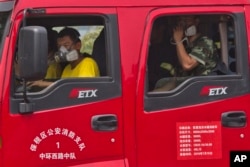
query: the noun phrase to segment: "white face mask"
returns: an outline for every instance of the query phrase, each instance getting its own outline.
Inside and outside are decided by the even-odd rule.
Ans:
[[[62,45],[59,49],[59,51],[62,51],[60,52],[65,53],[69,51],[63,46]]]
[[[77,60],[78,58],[78,53],[75,49],[70,51],[66,54],[66,60],[70,62],[73,61]]]
[[[61,54],[61,55],[59,59],[59,61],[66,61],[70,62],[78,59],[78,53],[75,49],[73,50],[69,50],[71,51],[67,50],[64,46],[61,46],[59,50],[59,51],[64,54]]]
[[[189,27],[188,27],[185,32],[185,35],[188,36],[192,36],[196,34],[197,32],[196,27],[197,26],[193,25]]]

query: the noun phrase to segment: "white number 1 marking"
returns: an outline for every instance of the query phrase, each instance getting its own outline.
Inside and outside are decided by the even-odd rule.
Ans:
[[[60,146],[60,143],[58,142],[56,142],[57,147],[59,150]]]

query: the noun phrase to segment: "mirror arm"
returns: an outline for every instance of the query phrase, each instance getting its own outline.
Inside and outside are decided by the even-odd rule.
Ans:
[[[27,97],[27,82],[24,78],[23,80],[23,103],[22,101],[19,105],[19,112],[22,114],[33,113],[34,107],[34,103],[30,103],[30,102]]]

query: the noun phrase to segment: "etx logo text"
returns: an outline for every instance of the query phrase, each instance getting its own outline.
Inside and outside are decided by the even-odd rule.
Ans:
[[[230,167],[250,167],[250,151],[231,151],[230,154]]]

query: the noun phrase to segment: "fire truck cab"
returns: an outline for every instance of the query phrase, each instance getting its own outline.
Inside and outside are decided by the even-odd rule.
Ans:
[[[167,0],[139,0],[135,1],[129,0],[116,1],[110,0],[87,0],[83,1],[75,0],[31,0],[0,0],[0,141],[0,167],[24,166],[29,167],[61,167],[65,166],[80,167],[167,167],[208,167],[212,166],[229,167],[235,154],[250,151],[250,129],[249,125],[250,103],[249,45],[250,37],[250,4],[248,0],[198,0],[181,0],[177,1]],[[172,41],[173,30],[178,23],[180,17],[193,15],[199,17],[199,31],[212,40],[218,52],[218,61],[221,65],[210,75],[189,76],[172,90],[160,91],[154,91],[155,86],[161,78],[176,79],[169,70],[169,66],[178,62],[176,54],[176,44]],[[100,77],[85,77],[44,79],[48,65],[48,50],[50,46],[50,32],[58,33],[65,27],[75,28],[79,33],[82,46],[81,53],[94,59],[100,69]],[[31,87],[28,84],[38,80],[49,81],[51,85],[44,87],[35,86]],[[60,64],[64,68],[66,64]]]

